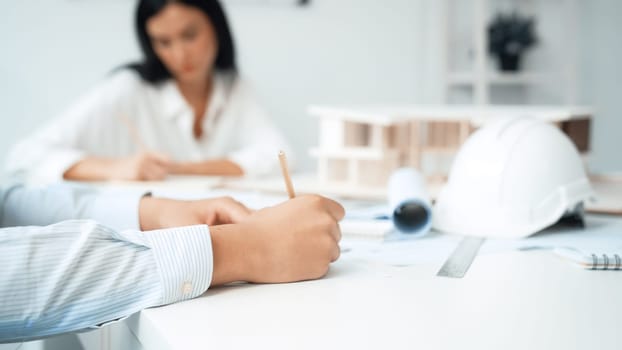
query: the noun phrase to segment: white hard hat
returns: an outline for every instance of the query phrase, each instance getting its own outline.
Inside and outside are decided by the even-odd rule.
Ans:
[[[555,223],[567,212],[572,210],[585,200],[592,196],[592,190],[579,154],[575,146],[560,130],[546,122],[528,118],[506,118],[497,120],[475,132],[460,149],[453,163],[446,186],[440,192],[434,207],[433,227],[440,231],[457,234],[486,237],[515,238],[529,236]]]

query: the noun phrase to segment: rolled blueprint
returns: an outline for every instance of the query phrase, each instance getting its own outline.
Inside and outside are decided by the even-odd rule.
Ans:
[[[396,229],[403,233],[419,235],[425,235],[430,229],[431,225],[432,211],[428,194],[423,176],[413,168],[401,168],[393,172],[388,182],[388,197],[389,207],[392,211],[390,216]]]

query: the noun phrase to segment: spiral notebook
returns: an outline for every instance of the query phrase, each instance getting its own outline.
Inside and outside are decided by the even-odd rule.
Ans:
[[[622,271],[622,250],[618,252],[591,252],[589,253],[583,252],[577,249],[569,248],[554,248],[554,253],[561,258],[574,263],[586,269],[595,270],[613,270]]]
[[[584,220],[585,228],[579,227],[554,226],[528,238],[517,240],[488,240],[479,252],[483,253],[507,251],[511,249],[524,251],[535,250],[549,250],[563,261],[586,269],[601,270],[617,270],[622,271],[622,218],[615,216],[602,216],[588,215]]]
[[[559,235],[559,241],[552,245],[554,254],[566,261],[586,269],[595,270],[613,270],[622,271],[622,219],[611,217],[592,217],[587,218],[585,222],[585,229],[571,230],[563,233],[559,232],[553,235]]]

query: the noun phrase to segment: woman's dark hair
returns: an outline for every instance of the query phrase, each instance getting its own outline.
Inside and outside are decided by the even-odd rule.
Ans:
[[[218,0],[140,0],[137,7],[135,17],[135,28],[140,46],[142,50],[144,57],[142,62],[134,63],[127,66],[134,70],[145,80],[152,83],[157,83],[168,79],[172,76],[169,71],[157,56],[154,50],[146,29],[146,23],[149,19],[157,14],[168,4],[177,3],[194,7],[199,9],[204,12],[211,22],[215,30],[218,40],[218,51],[215,63],[215,70],[232,72],[236,72],[234,44],[233,40],[225,14]]]

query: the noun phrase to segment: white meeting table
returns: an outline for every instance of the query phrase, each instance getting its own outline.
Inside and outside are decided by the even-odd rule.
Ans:
[[[622,272],[584,270],[560,259],[549,252],[510,252],[478,256],[463,279],[442,278],[435,275],[439,267],[435,264],[405,267],[397,267],[348,258],[346,252],[324,279],[290,284],[264,285],[243,284],[210,289],[201,298],[169,306],[146,310],[113,327],[110,333],[112,348],[120,342],[138,349],[168,350],[219,349],[563,349],[622,349]]]

